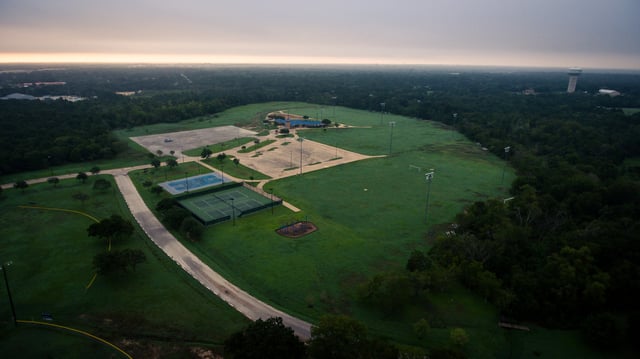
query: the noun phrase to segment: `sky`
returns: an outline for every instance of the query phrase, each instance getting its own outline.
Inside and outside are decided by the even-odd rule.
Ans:
[[[262,64],[285,63],[308,64],[401,64],[566,67],[640,69],[640,0],[273,0],[100,0],[0,0],[0,63],[29,62],[155,63],[239,63]]]

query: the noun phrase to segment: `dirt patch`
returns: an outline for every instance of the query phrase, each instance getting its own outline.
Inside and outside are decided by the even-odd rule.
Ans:
[[[283,236],[290,238],[299,238],[311,233],[317,230],[317,228],[312,222],[306,221],[300,221],[293,224],[281,227],[275,231]]]

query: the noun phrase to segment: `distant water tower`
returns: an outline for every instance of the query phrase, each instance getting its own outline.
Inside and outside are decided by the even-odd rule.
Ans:
[[[569,69],[568,73],[569,77],[569,82],[568,84],[567,93],[574,93],[575,91],[578,79],[582,72],[582,70],[583,69],[574,67]]]

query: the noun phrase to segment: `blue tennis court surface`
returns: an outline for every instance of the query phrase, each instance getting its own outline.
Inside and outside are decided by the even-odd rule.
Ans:
[[[207,173],[209,174],[200,175],[177,180],[169,181],[158,184],[173,195],[181,193],[213,186],[223,183],[223,180],[217,175],[213,173]],[[230,181],[225,179],[224,182],[228,182]]]

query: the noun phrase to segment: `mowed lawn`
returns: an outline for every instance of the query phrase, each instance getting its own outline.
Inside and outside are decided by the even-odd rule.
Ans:
[[[470,357],[509,357],[509,340],[497,326],[497,313],[494,308],[456,284],[450,292],[420,297],[401,311],[385,316],[360,304],[356,297],[357,287],[380,271],[402,270],[412,249],[428,250],[432,235],[440,235],[467,203],[488,198],[504,198],[514,175],[502,161],[460,135],[435,123],[385,114],[381,126],[380,114],[335,107],[335,115],[325,107],[323,117],[355,127],[300,131],[303,137],[338,147],[338,157],[342,148],[371,155],[391,155],[270,182],[265,187],[303,210],[297,213],[281,207],[238,219],[235,226],[230,222],[209,227],[201,243],[183,242],[213,268],[250,293],[291,313],[314,322],[325,313],[346,313],[366,323],[370,331],[400,343],[430,347],[448,344],[448,329],[462,326],[471,336],[467,351]],[[98,279],[88,291],[83,292],[76,288],[69,306],[50,307],[47,296],[29,299],[35,303],[30,315],[37,319],[42,311],[48,311],[87,329],[110,333],[139,333],[162,337],[167,333],[182,338],[193,334],[194,340],[218,342],[247,322],[189,278],[138,233],[122,247],[144,248],[149,259],[135,274],[110,281]],[[29,253],[18,256],[29,266],[45,261],[40,270],[68,264],[70,258],[87,258],[63,269],[64,275],[47,274],[53,288],[69,286],[66,274],[74,275],[82,290],[91,278],[91,259],[103,246],[97,239],[85,237],[89,220],[66,216],[49,219],[58,226],[68,223],[68,230],[27,229],[20,213],[6,199],[0,202],[2,256],[7,248],[14,248],[10,276],[16,271],[16,253]],[[313,117],[322,111],[320,106],[297,103],[266,103],[239,107],[211,117],[195,119],[178,124],[163,124],[119,132],[121,137],[233,124],[259,128],[266,112],[282,110]],[[114,213],[127,213],[122,201],[98,200],[90,188],[68,180],[69,191],[59,198],[49,194],[58,191],[47,184],[27,188],[24,196],[15,190],[4,191],[10,201],[54,203],[58,206],[83,209],[101,218]],[[151,194],[142,181],[156,182],[209,171],[194,164],[181,164],[174,170],[164,168],[131,174],[145,200],[152,207],[163,197]],[[319,231],[298,239],[281,238],[275,231],[280,226],[305,218],[315,223]],[[519,340],[515,351],[551,353],[548,348],[564,344],[547,338],[542,344],[529,342],[526,335]],[[426,339],[417,339],[411,325],[423,316],[440,323]],[[53,251],[54,242],[40,242],[49,237],[65,239],[60,243],[83,243],[60,251]],[[427,219],[425,209],[428,187],[423,174],[431,169],[436,172],[430,190],[430,203]],[[79,188],[83,188],[93,196],[83,205],[70,197]],[[0,297],[0,312],[10,319],[6,297]],[[112,320],[128,323],[121,328],[105,326]],[[5,240],[15,233],[22,233],[18,244]],[[9,326],[5,321],[0,344],[5,344]],[[102,201],[115,207],[99,212]],[[30,221],[55,214],[41,212]],[[29,283],[42,293],[40,281]],[[29,192],[37,189],[40,196],[31,196]],[[392,135],[388,121],[395,121]],[[78,312],[92,313],[87,318]]]
[[[472,338],[471,353],[488,357],[505,343],[496,327],[497,313],[493,308],[460,287],[444,299],[422,298],[402,312],[387,318],[364,307],[357,301],[356,289],[377,272],[403,269],[410,252],[414,249],[429,250],[428,233],[441,234],[457,213],[474,201],[508,196],[506,189],[514,176],[508,167],[502,183],[503,162],[457,133],[430,122],[385,114],[385,124],[379,125],[379,114],[336,107],[338,123],[355,126],[351,128],[334,128],[300,131],[300,136],[338,147],[338,157],[341,148],[370,155],[389,155],[390,139],[393,153],[388,157],[371,159],[270,182],[264,188],[273,188],[275,194],[301,209],[298,214],[279,206],[272,215],[269,210],[238,219],[235,226],[230,222],[209,227],[201,243],[184,243],[224,276],[256,296],[291,313],[314,322],[325,313],[345,313],[365,322],[372,331],[396,341],[416,345],[447,343],[449,326],[460,326],[468,329]],[[308,220],[317,225],[318,231],[298,239],[285,238],[275,232],[276,228],[298,220]],[[420,318],[434,315],[442,319],[447,328],[436,329],[427,341],[417,339],[411,325]],[[291,113],[312,115],[317,110],[314,106],[294,104]],[[430,204],[426,218],[426,196],[429,188],[424,174],[431,169],[436,172],[430,188]],[[146,196],[152,207],[161,197]],[[388,121],[395,121],[392,139]],[[449,301],[450,297],[462,298],[452,306]],[[285,108],[273,107],[264,110],[277,110]]]
[[[173,341],[200,342],[218,346],[231,333],[246,325],[247,320],[194,281],[172,262],[138,230],[123,243],[114,243],[113,250],[128,248],[139,249],[145,253],[148,262],[139,265],[135,272],[109,276],[99,275],[88,289],[95,272],[91,265],[94,255],[107,250],[107,243],[87,235],[86,229],[94,221],[82,215],[66,212],[18,208],[22,205],[62,208],[85,212],[101,220],[116,213],[133,222],[113,182],[113,188],[104,192],[92,190],[93,176],[85,185],[73,180],[61,181],[57,188],[48,183],[30,186],[23,193],[14,189],[4,191],[0,204],[0,260],[12,262],[7,271],[18,319],[27,320],[41,320],[42,312],[51,313],[56,324],[65,325],[87,331],[119,343],[122,338],[155,340],[159,343]],[[112,350],[91,340],[61,331],[20,325],[17,330],[13,328],[9,303],[3,283],[0,298],[0,346],[3,357],[55,357],[59,356],[85,358],[118,357]],[[81,192],[90,196],[84,203],[72,198],[72,194]],[[111,181],[111,176],[100,176]]]

